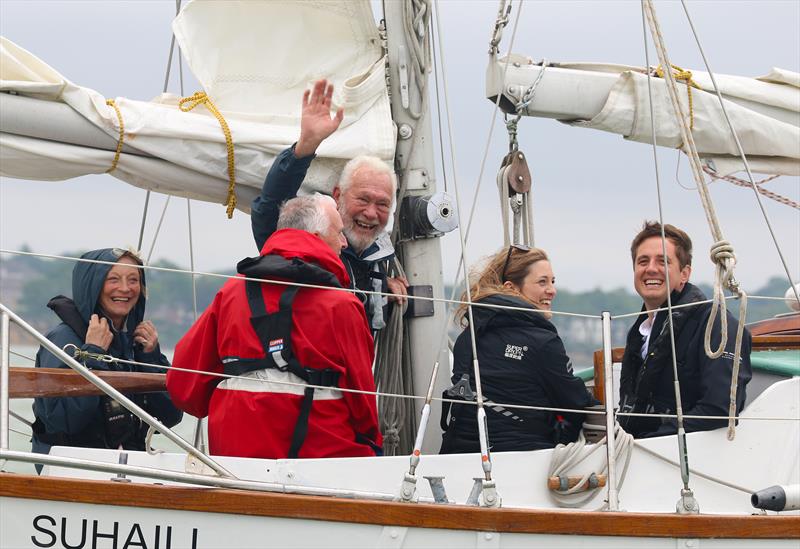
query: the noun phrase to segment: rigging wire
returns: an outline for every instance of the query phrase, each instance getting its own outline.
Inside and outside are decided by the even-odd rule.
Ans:
[[[146,192],[145,200],[143,208],[142,217],[137,245],[137,250],[141,251],[143,246],[144,234],[149,207],[150,198],[151,194],[151,190],[147,189]],[[176,38],[173,31],[171,34],[171,38],[167,62],[165,71],[165,75],[162,93],[166,93],[168,89],[169,81],[175,48]],[[179,11],[181,0],[176,0],[176,6]],[[182,68],[181,70],[181,78],[182,76]]]
[[[151,259],[164,219],[167,209],[171,199],[172,195],[167,195],[167,198],[164,204],[157,226],[151,243],[150,250],[147,256],[146,263],[150,263]]]
[[[721,357],[728,343],[728,321],[727,306],[724,298],[723,285],[739,296],[739,322],[736,332],[733,356],[733,371],[731,381],[729,407],[735,408],[741,357],[741,351],[747,307],[747,294],[741,288],[734,276],[736,258],[733,247],[729,241],[725,240],[702,169],[691,126],[687,129],[683,108],[678,97],[676,79],[690,77],[686,84],[688,92],[691,82],[690,73],[684,71],[679,75],[673,75],[671,69],[661,73],[665,78],[665,85],[676,116],[683,143],[697,186],[698,192],[714,241],[711,250],[711,259],[715,266],[714,288],[713,295],[714,299],[706,325],[704,336],[704,349],[707,356],[712,359]],[[643,0],[643,8],[646,13],[656,51],[662,67],[674,67],[670,62],[652,0]],[[721,325],[719,347],[715,350],[711,349],[712,330],[718,313]],[[735,436],[735,424],[731,422],[728,427],[727,439],[732,440]],[[692,107],[691,98],[689,100],[690,115]]]
[[[457,214],[459,218],[459,234],[462,251],[462,260],[467,305],[467,312],[469,320],[470,339],[473,362],[473,370],[477,402],[477,418],[481,451],[482,468],[487,482],[492,482],[491,472],[492,468],[488,442],[488,428],[484,406],[484,402],[476,344],[474,317],[471,303],[472,299],[468,273],[469,265],[466,250],[465,232],[461,219],[461,202],[457,175],[455,167],[455,144],[451,142],[450,147],[452,152],[451,159],[453,174],[453,186],[456,200]],[[453,135],[451,118],[449,114],[449,104],[447,86],[447,81],[443,77],[443,86],[445,107],[448,114],[447,123],[449,135]],[[436,12],[436,22],[438,33],[441,37],[439,4],[438,0],[434,0],[434,8]],[[499,505],[496,494],[492,493],[487,494],[484,490],[489,505],[494,506]]]
[[[721,109],[736,145],[740,157],[748,177],[753,192],[778,254],[788,280],[796,299],[800,304],[800,295],[795,285],[773,228],[762,201],[742,145],[737,133],[729,116],[720,90],[703,49],[686,4],[685,0],[680,0],[691,30],[706,68],[711,80],[720,105]]]
[[[664,266],[667,301],[667,324],[669,328],[674,389],[676,402],[677,426],[677,435],[681,475],[684,491],[690,491],[689,482],[688,449],[686,445],[686,434],[684,429],[682,403],[677,365],[677,357],[676,353],[671,294],[671,286],[666,239],[663,216],[663,209],[658,162],[654,107],[652,87],[652,75],[650,70],[649,53],[647,38],[647,15],[655,17],[654,13],[647,12],[648,5],[647,0],[643,0],[641,6],[643,39],[647,74],[648,96],[651,124],[651,135],[654,165],[654,171],[661,236],[662,252],[664,260]],[[669,69],[668,62],[663,65]]]
[[[193,229],[191,211],[191,199],[187,197],[186,201],[187,207],[187,226],[190,261],[192,292],[193,320],[196,321],[198,317],[197,296],[197,288],[195,270],[193,240]],[[205,452],[206,445],[203,428],[204,422],[204,418],[197,418],[194,435],[193,444],[199,450]],[[182,53],[179,48],[178,57],[179,80],[180,96],[185,97],[182,57]],[[180,13],[182,0],[175,0],[176,18]],[[175,36],[173,32],[173,43],[174,45]]]

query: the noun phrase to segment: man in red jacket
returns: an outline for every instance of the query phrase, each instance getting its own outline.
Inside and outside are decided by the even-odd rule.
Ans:
[[[304,458],[372,456],[380,452],[382,441],[377,419],[376,398],[371,394],[345,392],[338,389],[375,390],[372,372],[373,342],[361,303],[348,289],[349,277],[338,255],[346,243],[342,235],[342,222],[331,197],[318,195],[294,198],[283,205],[277,230],[266,242],[258,258],[248,258],[238,264],[238,273],[249,278],[327,286],[340,289],[312,288],[276,283],[230,279],[219,291],[214,300],[176,347],[173,367],[239,376],[231,379],[170,369],[166,386],[175,405],[198,418],[208,415],[210,453],[217,455],[270,458]]]

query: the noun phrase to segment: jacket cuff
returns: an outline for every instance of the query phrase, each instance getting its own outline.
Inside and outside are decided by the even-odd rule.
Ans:
[[[303,169],[307,170],[312,162],[317,156],[315,153],[302,157],[297,157],[295,153],[296,142],[289,148],[289,152],[284,159],[288,162],[285,166],[286,171],[293,170]]]

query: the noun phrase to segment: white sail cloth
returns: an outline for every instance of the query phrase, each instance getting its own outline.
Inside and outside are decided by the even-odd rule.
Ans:
[[[345,118],[339,130],[322,144],[306,181],[310,189],[331,191],[345,160],[366,153],[390,161],[394,156],[395,130],[391,117],[380,40],[368,0],[349,2],[219,2],[196,0],[188,4],[173,23],[175,35],[195,75],[228,122],[234,143],[238,208],[248,212],[250,200],[258,193],[274,156],[297,139],[303,91],[317,78],[326,77],[336,85],[334,104],[345,108]],[[0,130],[0,175],[24,179],[57,180],[104,172],[111,167],[120,130],[117,114],[100,93],[74,84],[31,53],[0,36],[0,91],[16,93],[23,98],[3,97]],[[166,93],[149,102],[115,98],[124,122],[126,146],[112,175],[136,186],[160,192],[224,204],[228,187],[226,141],[219,123],[203,105],[184,113],[177,108],[178,97]],[[99,128],[108,138],[106,146],[99,146],[92,136]],[[57,119],[42,116],[42,112],[61,113]]]
[[[555,118],[567,124],[617,133],[629,140],[652,143],[648,80],[643,68],[629,66],[583,63],[560,63],[546,68],[532,100],[525,111],[525,115]],[[774,68],[769,75],[757,79],[737,76],[715,75],[725,101],[725,106],[739,137],[752,170],[761,173],[789,175],[800,175],[800,74]],[[708,73],[692,71],[694,81],[701,89],[692,88],[693,135],[700,157],[722,175],[727,175],[744,169]],[[487,73],[487,97],[492,98],[501,92],[515,106],[543,70],[528,58],[512,54],[504,82],[505,58],[491,60]],[[681,147],[680,132],[663,78],[652,78],[657,145],[673,148]],[[686,113],[689,109],[685,83],[680,83],[679,95]]]

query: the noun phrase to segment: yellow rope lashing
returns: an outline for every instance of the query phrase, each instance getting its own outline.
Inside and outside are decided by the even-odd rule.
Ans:
[[[119,124],[119,134],[118,141],[114,157],[110,168],[104,173],[112,173],[117,167],[123,146],[124,138],[124,121],[120,110],[113,99],[106,100],[106,105],[110,106],[115,110]]]
[[[692,72],[671,64],[674,79],[678,81],[683,81],[686,83],[690,123],[690,130],[693,130],[694,121],[692,87],[699,89],[702,89],[692,80]],[[657,76],[664,79],[664,72],[663,68],[660,64],[655,71]]]
[[[228,219],[232,218],[233,213],[237,203],[235,191],[235,171],[234,146],[231,131],[226,121],[223,116],[205,92],[199,91],[188,97],[183,98],[179,101],[178,105],[181,111],[187,112],[202,104],[211,112],[218,121],[224,134],[226,142],[228,175],[229,180],[228,193],[226,202]]]

